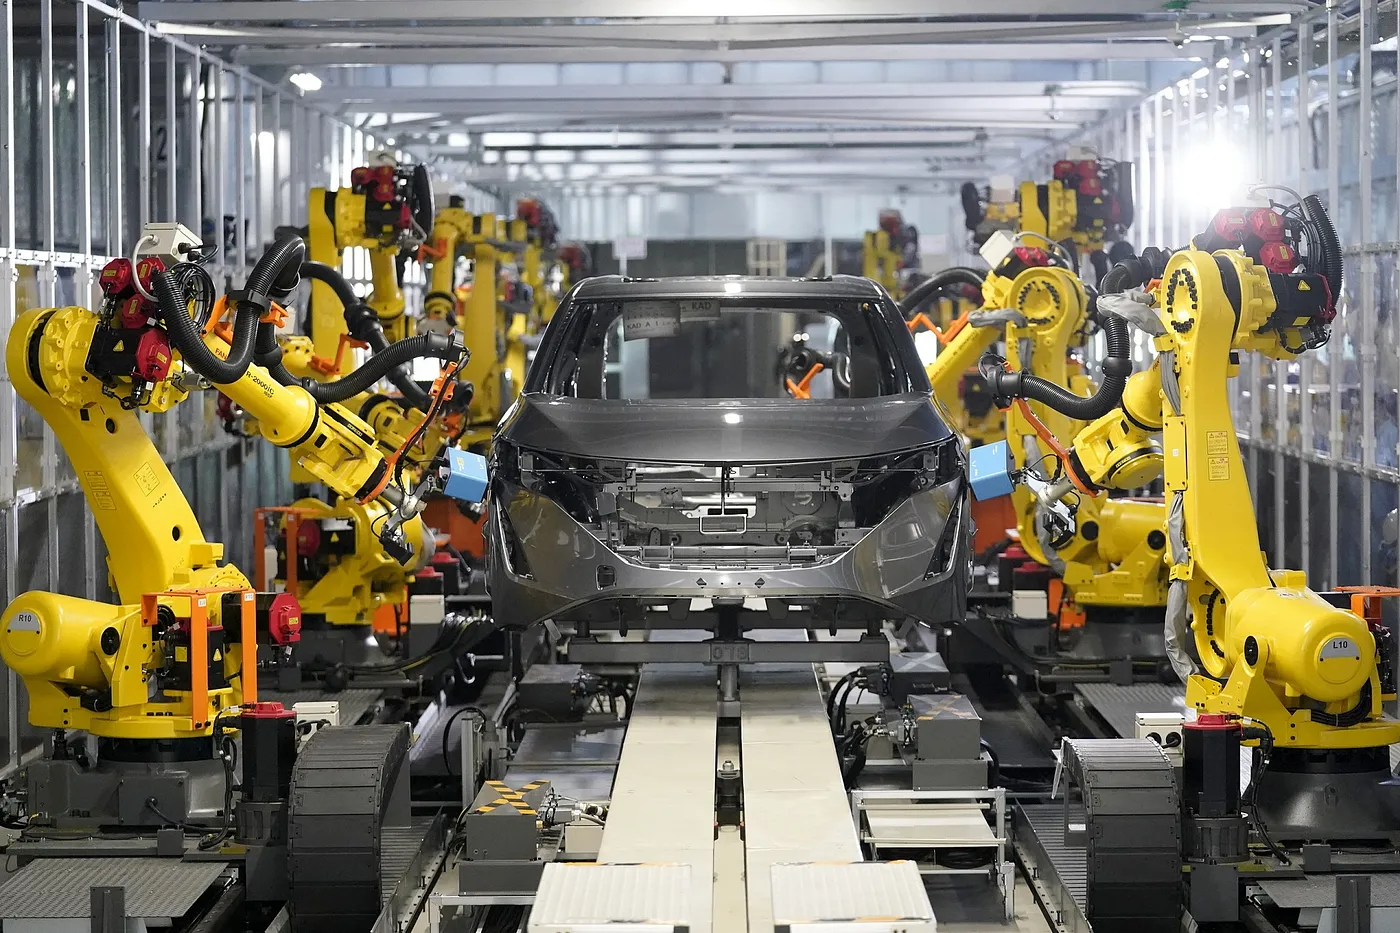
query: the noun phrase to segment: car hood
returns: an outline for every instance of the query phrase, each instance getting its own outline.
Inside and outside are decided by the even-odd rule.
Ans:
[[[785,399],[705,400],[688,399],[635,401],[578,399],[529,394],[521,396],[503,421],[497,437],[519,447],[597,459],[701,464],[756,463],[857,459],[919,448],[950,437],[950,431],[925,393],[856,400],[799,400]]]

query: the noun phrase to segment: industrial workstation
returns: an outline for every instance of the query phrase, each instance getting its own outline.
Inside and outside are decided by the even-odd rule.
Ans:
[[[1396,0],[711,0],[13,0],[0,9],[0,933],[1400,933],[1400,722],[1395,629],[1400,623],[1400,140]]]

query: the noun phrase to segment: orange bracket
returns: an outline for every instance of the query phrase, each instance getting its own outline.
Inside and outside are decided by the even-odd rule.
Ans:
[[[417,261],[422,262],[425,258],[434,259],[442,259],[447,253],[446,239],[438,239],[433,246],[429,246],[426,242],[420,245],[417,254]]]
[[[946,331],[940,329],[924,312],[920,312],[907,322],[911,333],[915,332],[920,325],[934,333],[940,344],[947,345],[969,324],[970,316],[970,310],[951,321]]]
[[[204,327],[203,334],[211,333],[228,343],[232,343],[233,333],[232,326],[226,319],[228,311],[228,299],[226,295],[218,298]],[[273,301],[268,310],[260,319],[260,323],[271,323],[278,327],[284,326],[289,316],[285,308]]]
[[[296,549],[299,538],[299,525],[302,519],[312,514],[311,510],[293,506],[263,507],[254,509],[254,567],[255,587],[261,587],[268,579],[265,559],[266,539],[266,515],[279,514],[285,515],[285,535],[289,550],[284,588],[286,592],[296,595],[297,577]]]
[[[368,349],[370,344],[352,337],[348,334],[341,334],[334,359],[330,360],[322,357],[312,356],[308,365],[314,370],[324,375],[333,375],[340,372],[347,346],[358,349]]]
[[[1084,484],[1071,465],[1070,453],[1061,443],[1051,430],[1036,416],[1025,399],[1017,398],[1016,403],[1022,415],[1034,429],[1038,437],[1047,444],[1059,459],[1067,475],[1077,490],[1092,499],[1097,493]]]
[[[802,378],[799,382],[794,382],[790,377],[786,381],[786,387],[793,397],[799,399],[811,399],[810,385],[813,378],[825,368],[823,364],[817,362]]]
[[[1336,586],[1337,591],[1351,594],[1351,611],[1369,623],[1382,624],[1380,599],[1400,597],[1400,588],[1370,585],[1353,585],[1351,586]]]
[[[439,415],[441,408],[452,396],[455,389],[455,376],[460,366],[456,361],[444,367],[434,382],[430,392],[432,400],[419,427],[422,431],[426,431],[428,425]],[[416,440],[421,440],[421,432],[416,428],[393,453],[384,461],[385,469],[378,484],[358,500],[361,504],[365,504],[377,498],[387,486],[394,475],[396,466],[404,454]],[[415,434],[420,435],[415,440]]]
[[[241,634],[241,644],[240,673],[243,704],[257,703],[257,645],[255,592],[251,590],[242,591],[240,620]]]
[[[212,720],[208,718],[209,702],[208,661],[209,599],[231,591],[240,593],[240,627],[242,642],[240,649],[240,674],[244,704],[257,702],[257,660],[255,591],[250,588],[220,588],[216,587],[142,594],[141,607],[143,626],[152,627],[157,623],[160,596],[188,597],[190,604],[189,627],[190,705],[190,727],[192,731],[208,727]]]

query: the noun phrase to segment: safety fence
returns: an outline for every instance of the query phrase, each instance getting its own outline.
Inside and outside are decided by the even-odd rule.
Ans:
[[[1284,362],[1244,353],[1230,402],[1242,441],[1260,522],[1260,538],[1273,566],[1306,569],[1314,587],[1365,582],[1399,584],[1393,512],[1400,500],[1400,332],[1397,328],[1396,271],[1400,258],[1400,187],[1397,173],[1396,4],[1365,0],[1349,4],[1329,3],[1288,26],[1232,48],[1210,52],[1194,74],[1103,120],[1072,141],[1108,158],[1134,161],[1137,168],[1134,246],[1179,247],[1204,228],[1217,209],[1239,203],[1253,183],[1280,185],[1322,198],[1335,222],[1346,254],[1345,286],[1329,345]],[[1065,150],[1047,149],[1021,168],[1043,178]],[[1292,195],[1274,190],[1266,193],[1288,204]]]
[[[110,258],[131,253],[147,221],[178,221],[220,248],[208,265],[217,287],[239,284],[280,226],[305,226],[308,195],[312,187],[348,185],[350,170],[371,158],[378,142],[372,134],[304,101],[298,88],[273,84],[154,29],[100,0],[31,0],[0,5],[0,299],[0,338],[8,335],[16,316],[33,307],[93,304],[98,273]],[[68,459],[36,412],[16,396],[7,370],[0,380],[0,606],[32,588],[97,599],[109,598],[104,547]],[[245,565],[250,557],[252,508],[291,500],[287,455],[264,442],[226,435],[216,414],[217,393],[205,391],[163,414],[141,418],[191,503],[207,539],[225,543],[227,559]],[[23,692],[8,671],[0,700],[0,774],[9,772],[43,739],[26,724]],[[369,264],[363,250],[346,251],[346,274],[367,288]],[[406,291],[413,297],[422,273],[410,269]],[[474,209],[493,208],[475,191]]]

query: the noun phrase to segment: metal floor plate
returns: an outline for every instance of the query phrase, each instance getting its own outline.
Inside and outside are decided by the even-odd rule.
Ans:
[[[1155,683],[1124,685],[1105,683],[1078,684],[1075,689],[1120,737],[1132,738],[1135,734],[1137,712],[1185,713],[1185,688],[1181,684],[1170,685]]]
[[[742,777],[744,789],[746,876],[748,899],[748,926],[750,933],[765,933],[774,929],[773,896],[770,871],[776,864],[813,861],[858,862],[863,857],[831,736],[830,726],[811,665],[756,665],[741,671]]]
[[[143,919],[180,918],[187,913],[227,867],[227,862],[187,862],[166,858],[54,858],[35,860],[12,876],[0,889],[0,916],[9,919],[77,919],[90,917],[90,889],[95,886],[118,886],[124,888],[127,917]]]
[[[1279,907],[1289,909],[1337,907],[1336,894],[1336,875],[1325,875],[1290,879],[1274,879],[1262,878],[1255,882]],[[1371,903],[1373,907],[1400,907],[1400,876],[1393,873],[1379,872],[1370,875]]]
[[[581,800],[601,800],[610,797],[626,726],[620,724],[604,727],[568,725],[531,724],[504,778],[507,784],[517,787],[538,780],[548,780],[559,794]]]

